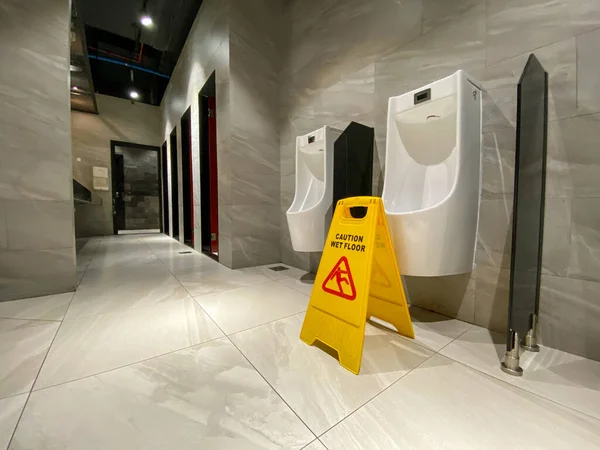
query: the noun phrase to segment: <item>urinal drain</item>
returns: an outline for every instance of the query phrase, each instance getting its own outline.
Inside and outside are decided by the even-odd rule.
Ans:
[[[274,266],[269,268],[270,270],[278,272],[279,271],[289,270],[290,269],[284,266],[280,265],[278,266]]]

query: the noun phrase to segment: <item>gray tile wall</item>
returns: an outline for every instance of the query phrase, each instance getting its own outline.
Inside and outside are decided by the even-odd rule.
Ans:
[[[216,75],[217,160],[219,175],[219,261],[229,267],[233,266],[231,219],[227,205],[231,205],[231,171],[229,154],[232,147],[231,116],[230,109],[230,53],[229,44],[230,0],[204,0],[189,34],[160,106],[162,114],[162,123],[161,128],[162,141],[167,140],[170,152],[170,144],[168,138],[173,129],[177,129],[179,161],[181,161],[180,120],[186,110],[191,107],[192,161],[192,178],[194,190],[194,236],[201,236],[200,201],[199,144],[200,133],[198,117],[199,113],[198,94],[214,71]],[[181,200],[178,211],[174,211],[170,204],[170,222],[174,213],[179,214],[180,232],[180,239],[183,239],[183,213]],[[196,239],[195,246],[199,250],[201,245],[200,239]],[[181,182],[179,188],[179,198],[182,199]],[[181,167],[179,163],[178,172],[181,181]],[[169,196],[172,187],[169,182]],[[171,169],[169,159],[169,174]]]
[[[71,154],[69,112],[69,56],[70,2],[66,0],[34,0],[26,2],[15,0],[0,0],[0,187],[0,301],[26,297],[38,296],[74,290],[76,281],[71,173]]]
[[[104,236],[113,234],[112,195],[112,184],[109,177],[109,191],[93,191],[92,167],[96,166],[108,168],[110,178],[110,140],[146,145],[161,146],[164,140],[161,131],[161,112],[159,107],[137,102],[133,103],[129,100],[98,94],[96,96],[99,111],[98,115],[75,111],[71,112],[72,176],[92,192],[92,205],[77,205],[75,211],[75,232],[77,237]]]
[[[293,252],[284,215],[294,196],[294,137],[327,124],[343,127],[352,119],[375,127],[379,170],[385,155],[385,126],[387,99],[448,75],[460,68],[482,81],[484,89],[483,180],[476,262],[473,273],[452,277],[406,279],[406,286],[412,303],[492,329],[505,331],[511,246],[517,82],[529,54],[534,51],[549,74],[550,87],[547,195],[541,307],[541,335],[544,344],[600,360],[600,261],[600,180],[600,154],[596,151],[600,137],[600,97],[599,93],[600,2],[587,0],[413,0],[399,2],[392,0],[324,0],[317,2],[294,0],[286,4],[282,21],[287,31],[280,81],[280,188],[281,252],[283,262],[307,269],[317,267],[319,256]],[[380,195],[381,174],[374,181]]]

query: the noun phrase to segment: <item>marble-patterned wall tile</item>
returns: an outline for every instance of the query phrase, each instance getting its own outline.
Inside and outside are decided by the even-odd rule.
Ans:
[[[600,197],[600,184],[598,180],[600,173],[600,153],[596,150],[600,139],[600,113],[555,121],[551,121],[548,126],[547,197]]]
[[[368,126],[374,126],[374,93],[375,89],[374,76],[374,62],[357,72],[342,75],[342,79],[337,83],[321,91],[315,106],[315,121],[320,125],[328,125],[342,130],[352,121],[358,122]]]
[[[280,238],[280,206],[248,205],[233,205],[231,210],[232,218],[232,240],[233,268],[247,267],[251,265],[258,265],[279,262],[280,258],[279,242]]]
[[[404,276],[404,281],[408,299],[410,304],[426,309],[438,312],[447,316],[454,317],[467,322],[473,323],[475,311],[475,272],[471,273],[441,277],[416,277]]]
[[[569,255],[569,266],[568,273],[570,277],[598,281],[600,281],[600,198],[588,198],[582,199],[578,198],[572,200],[571,245]]]
[[[576,35],[580,33],[600,27],[600,6],[596,0],[530,0],[526,2],[518,0],[487,0],[487,34],[486,38],[487,58],[487,64],[491,64],[511,57]]]
[[[508,320],[509,288],[510,270],[497,267],[492,267],[484,265],[477,265],[475,272],[475,305],[474,324],[500,332],[506,332]]]
[[[0,199],[0,250],[6,249],[8,245],[7,230],[6,211],[6,207],[4,203],[4,200]]]
[[[503,129],[483,134],[482,155],[482,199],[497,199],[506,196],[512,196],[514,189],[515,144],[516,140],[515,131],[512,127]]]
[[[540,305],[540,334],[543,345],[597,360],[600,360],[600,334],[597,329],[600,322],[600,304],[598,300],[600,296],[600,283],[588,281],[546,275],[542,275]]]
[[[73,206],[72,202],[42,201],[34,200],[26,201],[5,200],[3,204],[5,209],[8,244],[8,250],[40,250],[72,247],[74,243],[73,216]]]
[[[74,247],[62,249],[42,250],[0,251],[0,301],[54,294],[73,291],[76,285],[76,275],[75,252]]]
[[[577,102],[578,110],[582,113],[600,111],[600,77],[597,76],[600,71],[600,60],[598,57],[598,48],[600,48],[600,28],[593,31],[577,36]]]
[[[280,193],[279,188],[280,178],[279,173],[269,175],[249,172],[241,176],[235,175],[232,176],[231,194],[232,196],[232,204],[237,205],[265,205],[278,206],[280,202]]]
[[[476,263],[478,266],[483,265],[508,269],[510,268],[510,260],[512,240],[512,224],[513,202],[512,196],[506,196],[500,199],[480,200],[476,255]]]
[[[483,5],[471,9],[457,18],[415,39],[375,62],[375,111],[376,139],[385,139],[388,98],[397,96],[449,75],[460,69],[470,72],[483,67],[485,63],[485,49],[484,45],[485,29],[485,9]]]
[[[338,0],[333,2],[307,2],[313,9],[309,16],[318,16],[317,20],[310,25],[300,17],[294,16],[291,64],[296,85],[313,89],[325,88],[338,82],[344,73],[351,73],[372,62],[402,44],[410,41],[421,33],[421,19],[422,7],[421,0],[412,0],[400,2],[392,0],[375,0],[367,2],[359,0]],[[320,10],[319,15],[314,9]]]
[[[294,199],[295,193],[295,173],[290,175],[286,175],[281,177],[281,187],[280,185],[281,193],[281,206],[284,211],[288,209],[291,205]]]
[[[18,200],[30,199],[68,201],[72,201],[71,158],[68,127],[40,126],[36,129],[23,125],[37,122],[31,119],[24,119],[22,124],[12,125],[4,122],[0,139],[0,193],[3,198]]]
[[[458,17],[472,8],[480,5],[485,4],[485,0],[423,0],[423,7],[422,30],[424,34],[439,26]]]
[[[569,254],[571,246],[571,218],[572,200],[563,198],[547,198],[545,201],[545,208],[543,244],[542,273],[561,276],[567,276],[569,264]]]
[[[484,105],[484,131],[491,131],[516,125],[517,93],[517,84],[531,52],[527,52],[488,66],[474,74],[481,82],[487,94],[487,101]],[[572,37],[532,51],[539,60],[544,68],[548,72],[549,92],[548,116],[550,120],[578,115],[576,101],[577,84],[576,69],[576,51],[575,38]]]

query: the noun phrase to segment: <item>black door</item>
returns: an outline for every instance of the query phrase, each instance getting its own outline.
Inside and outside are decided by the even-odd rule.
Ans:
[[[162,145],[161,157],[162,199],[163,228],[163,232],[168,235],[170,233],[169,214],[169,206],[168,183],[168,179],[167,162],[168,158],[167,151],[167,141]]]
[[[174,128],[170,136],[171,171],[172,209],[173,238],[179,240],[179,190],[178,167],[177,143],[176,132]]]
[[[125,230],[125,213],[124,190],[124,164],[123,155],[115,154],[114,156],[113,175],[113,213],[114,233],[117,234],[119,230]]]

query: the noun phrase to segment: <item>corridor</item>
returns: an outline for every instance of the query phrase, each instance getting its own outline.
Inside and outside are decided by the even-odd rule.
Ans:
[[[80,283],[76,292],[0,303],[0,439],[0,449],[253,449],[272,448],[321,450],[455,448],[600,448],[600,363],[544,347],[538,355],[525,354],[521,361],[526,376],[516,379],[501,372],[498,365],[504,350],[504,337],[494,332],[412,307],[416,338],[413,342],[375,324],[368,324],[361,372],[358,377],[341,368],[335,359],[317,347],[306,346],[298,337],[312,286],[304,281],[311,278],[299,269],[270,270],[280,264],[233,271],[164,235],[129,235],[82,240],[77,259]]]

